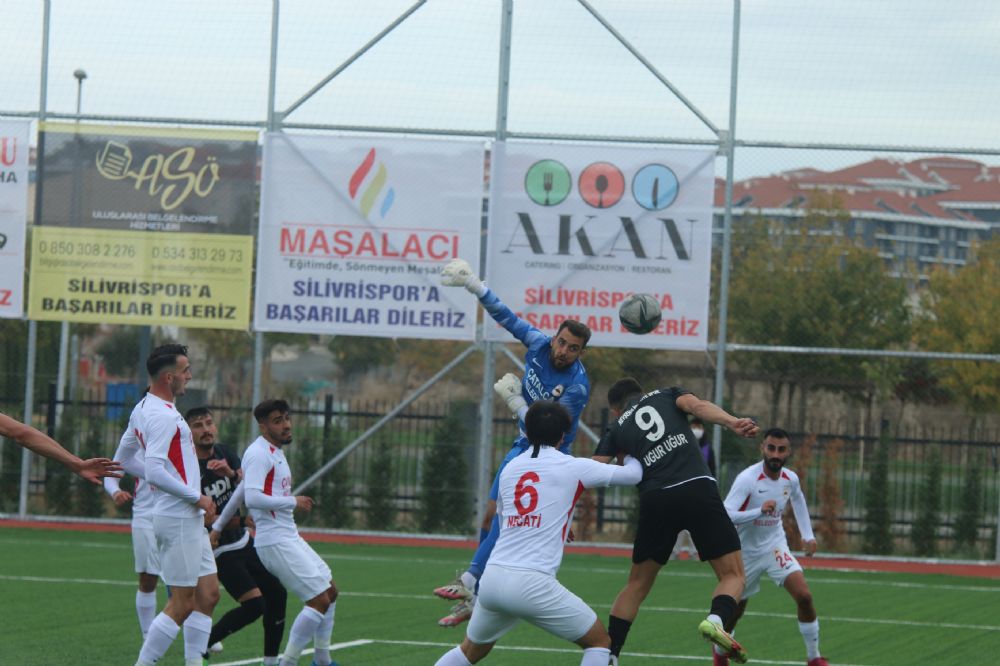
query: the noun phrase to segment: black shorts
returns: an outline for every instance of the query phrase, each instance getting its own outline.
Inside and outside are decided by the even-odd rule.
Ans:
[[[688,530],[702,560],[711,560],[741,549],[737,531],[726,511],[715,480],[699,478],[669,488],[653,490],[640,494],[639,520],[633,549],[632,560],[636,564],[652,559],[662,565],[668,561],[680,531]]]
[[[238,600],[245,594],[255,588],[259,588],[266,595],[268,591],[282,585],[262,564],[253,545],[251,539],[246,546],[237,550],[225,552],[216,557],[216,562],[219,581],[234,600]]]

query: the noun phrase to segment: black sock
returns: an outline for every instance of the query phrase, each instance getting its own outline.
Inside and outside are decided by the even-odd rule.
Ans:
[[[283,635],[286,615],[286,594],[284,588],[279,586],[278,591],[268,591],[267,593],[263,618],[264,642],[264,656],[278,656]]]
[[[612,655],[619,656],[628,635],[632,622],[610,614],[608,627],[611,643],[610,650]]]
[[[208,644],[210,646],[255,621],[264,612],[264,603],[262,597],[256,597],[241,603],[239,607],[234,608],[225,614],[212,628]]]
[[[734,620],[737,607],[737,601],[732,597],[728,595],[718,595],[712,599],[710,613],[717,615],[721,618],[723,627],[727,632],[731,632],[734,626]]]

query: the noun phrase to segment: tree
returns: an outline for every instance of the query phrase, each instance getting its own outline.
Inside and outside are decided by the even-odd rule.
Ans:
[[[818,494],[821,516],[815,530],[825,550],[840,552],[844,550],[846,534],[844,524],[841,518],[844,502],[838,477],[843,441],[838,439],[827,444],[821,460]]]
[[[475,404],[467,401],[456,401],[451,404],[448,414],[435,429],[431,446],[422,461],[418,516],[420,531],[427,533],[467,533],[471,525],[472,498],[469,488],[469,473],[466,457],[466,451],[474,441],[474,434],[469,425],[468,413],[475,413]]]
[[[888,428],[884,423],[874,456],[873,464],[865,490],[865,520],[863,546],[865,553],[884,555],[891,554],[893,550],[893,542],[891,532],[891,519],[889,505],[889,488],[888,475],[889,451],[891,443]]]
[[[976,455],[971,455],[968,463],[959,501],[959,513],[955,523],[954,531],[955,547],[961,553],[975,556],[977,551],[976,544],[978,537],[978,530],[982,512],[982,460]]]
[[[396,510],[394,502],[395,488],[393,477],[392,444],[386,439],[379,439],[374,446],[374,454],[369,465],[365,495],[366,515],[366,526],[374,530],[385,530],[390,528],[395,524]]]
[[[912,529],[911,537],[916,555],[924,557],[934,557],[937,553],[937,532],[940,520],[942,473],[941,466],[941,455],[938,449],[934,447],[929,458],[924,481],[918,499],[918,514]]]
[[[346,459],[342,459],[321,478],[318,496],[325,524],[331,527],[345,528],[353,526],[354,520],[350,497],[351,482]],[[322,463],[324,464],[344,449],[344,428],[331,424],[324,428]]]
[[[1000,348],[1000,282],[1000,235],[988,242],[975,246],[972,260],[964,267],[952,273],[942,269],[933,270],[921,301],[921,314],[916,325],[916,339],[924,349],[931,351],[978,353],[996,353]],[[939,371],[942,383],[966,408],[978,414],[1000,411],[1000,363],[984,361],[934,361],[934,367]]]
[[[759,217],[742,222],[735,233],[730,284],[730,339],[735,342],[772,345],[880,349],[900,347],[909,342],[909,314],[904,283],[885,274],[882,261],[874,250],[861,247],[846,232],[850,218],[837,197],[813,195],[799,224],[791,225]],[[820,386],[842,391],[862,383],[872,392],[893,386],[901,365],[897,362],[874,362],[846,356],[757,353],[740,354],[740,361],[770,382],[772,394],[772,422],[778,421],[782,393],[786,388],[789,407],[797,388],[802,394],[807,386]]]

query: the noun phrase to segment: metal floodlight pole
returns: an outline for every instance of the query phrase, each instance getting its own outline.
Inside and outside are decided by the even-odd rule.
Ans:
[[[272,0],[271,34],[268,85],[267,131],[272,132],[276,130],[278,125],[278,120],[275,107],[278,44],[280,9],[280,0]],[[264,347],[264,333],[258,330],[254,334],[254,348],[252,378],[252,396],[251,401],[253,406],[259,404],[262,398],[262,378]],[[256,236],[256,241],[259,245],[259,232]],[[268,140],[265,134],[265,142]]]
[[[729,284],[731,261],[731,249],[735,138],[737,107],[740,21],[740,0],[734,0],[731,57],[731,74],[728,130],[719,138],[723,140],[726,159],[725,208],[723,226],[723,245],[721,254],[722,268],[720,278],[718,348],[716,354],[716,366],[714,402],[721,407],[724,399],[728,316]],[[722,438],[722,427],[716,424],[713,428],[713,451],[717,465],[717,476],[721,477],[722,473],[721,442]]]
[[[66,396],[66,390],[67,376],[70,371],[68,360],[68,350],[70,334],[70,325],[68,320],[62,320],[60,328],[59,355],[58,357],[56,397],[57,401],[56,414],[56,424],[60,423]],[[79,218],[80,214],[80,164],[79,155],[77,153],[74,166],[72,199],[73,217],[72,223],[81,227]],[[76,111],[76,121],[79,125],[82,103],[82,90],[83,82],[87,77],[87,72],[79,67],[72,73],[77,82]],[[79,150],[79,136],[75,147]]]
[[[32,421],[33,409],[34,376],[35,372],[37,348],[37,322],[31,319],[28,324],[28,342],[24,400],[23,423],[30,425]],[[44,121],[47,105],[47,83],[50,27],[51,0],[43,0],[43,18],[39,113],[39,122]],[[21,469],[19,491],[18,514],[23,517],[27,514],[28,491],[31,461],[31,450],[22,447]]]

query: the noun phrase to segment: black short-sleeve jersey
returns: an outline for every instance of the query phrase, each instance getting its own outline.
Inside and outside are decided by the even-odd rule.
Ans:
[[[618,420],[612,423],[598,445],[595,454],[602,456],[614,456],[620,453],[626,453],[639,460],[643,468],[643,477],[637,488],[642,492],[671,486],[700,477],[712,478],[698,444],[688,424],[687,413],[676,405],[677,398],[691,392],[679,387],[670,387],[652,391],[641,397],[637,403],[629,407]]]
[[[230,499],[239,482],[239,478],[231,478],[217,474],[213,471],[208,469],[207,464],[210,459],[225,460],[233,471],[238,471],[241,466],[241,461],[238,455],[221,445],[217,444],[213,448],[213,456],[208,459],[199,459],[202,493],[212,499],[215,504],[217,514],[221,512]],[[219,543],[223,545],[237,541],[243,536],[244,528],[226,528],[221,532]]]

